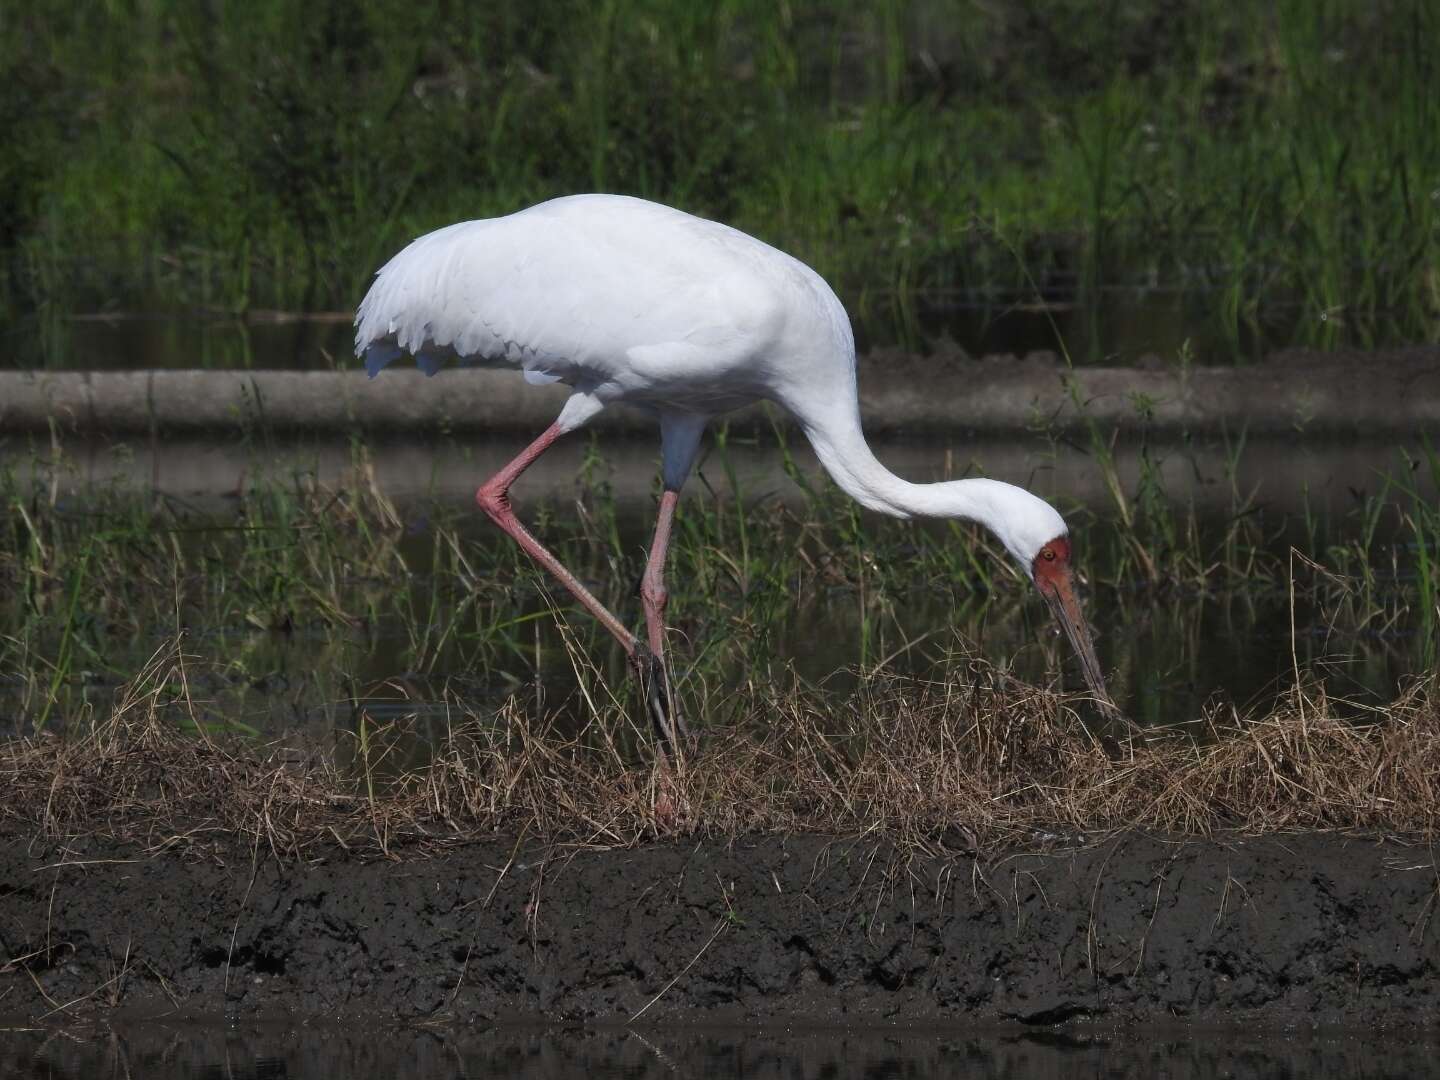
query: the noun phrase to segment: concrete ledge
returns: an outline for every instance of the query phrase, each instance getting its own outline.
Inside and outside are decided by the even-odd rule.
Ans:
[[[1011,430],[1048,422],[1061,429],[1079,427],[1085,414],[1107,428],[1179,431],[1233,430],[1364,435],[1440,431],[1440,347],[1421,347],[1382,353],[1283,353],[1260,365],[1239,368],[1067,369],[1044,358],[969,360],[879,354],[861,362],[861,402],[867,430],[875,434]],[[451,369],[431,378],[400,368],[371,381],[361,372],[226,371],[38,372],[0,371],[0,432],[57,429],[63,433],[159,431],[192,432],[243,429],[326,431],[364,430],[424,433],[446,430],[539,431],[555,417],[568,393],[564,386],[530,387],[514,372]],[[653,430],[654,420],[637,410],[616,408],[596,419],[597,428]],[[769,424],[760,409],[733,414],[738,423]]]

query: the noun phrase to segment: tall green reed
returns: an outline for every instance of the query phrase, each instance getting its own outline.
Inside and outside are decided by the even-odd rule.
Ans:
[[[351,307],[372,270],[411,235],[449,221],[504,212],[555,194],[597,188],[645,195],[733,222],[802,256],[839,284],[857,314],[875,313],[918,344],[916,297],[932,290],[1028,290],[1007,252],[1020,251],[1027,278],[1064,288],[1077,268],[1087,304],[1118,284],[1162,282],[1195,291],[1194,306],[1227,332],[1233,356],[1263,327],[1278,341],[1368,344],[1434,338],[1440,326],[1436,261],[1440,135],[1432,42],[1440,26],[1428,6],[1393,0],[1363,8],[1339,0],[1243,5],[1197,0],[1156,21],[1129,7],[1055,0],[1042,20],[1017,20],[1008,7],[974,3],[944,16],[918,0],[842,5],[727,3],[496,4],[441,13],[390,0],[364,6],[273,0],[244,5],[142,0],[80,17],[62,8],[35,7],[0,25],[0,74],[22,90],[1,113],[12,148],[0,170],[0,296],[8,313],[117,307]]]

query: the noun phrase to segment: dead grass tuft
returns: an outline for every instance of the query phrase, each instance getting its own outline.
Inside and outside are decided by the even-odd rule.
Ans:
[[[1090,834],[1139,827],[1180,834],[1330,829],[1433,835],[1440,809],[1440,716],[1434,676],[1413,682],[1395,702],[1354,719],[1354,708],[1328,698],[1319,683],[1300,683],[1266,716],[1217,711],[1203,718],[1201,737],[1167,735],[1129,741],[1118,755],[1091,735],[1080,721],[1080,700],[1016,682],[975,657],[953,665],[944,681],[921,681],[881,671],[864,676],[858,691],[842,696],[807,687],[742,689],[727,706],[740,720],[707,734],[700,749],[673,769],[655,763],[652,749],[634,735],[621,703],[596,698],[591,722],[578,735],[564,736],[513,700],[495,715],[466,715],[424,768],[388,778],[343,773],[326,754],[199,736],[188,674],[195,661],[174,645],[158,653],[85,735],[12,740],[0,745],[0,780],[8,794],[0,818],[53,839],[95,835],[138,843],[153,850],[244,844],[295,857],[318,845],[375,853],[419,852],[475,836],[504,832],[587,844],[628,845],[650,837],[796,831],[880,835],[928,848],[957,829],[990,844],[1047,833]]]

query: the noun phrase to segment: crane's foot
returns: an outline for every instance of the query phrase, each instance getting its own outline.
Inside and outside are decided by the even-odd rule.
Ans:
[[[662,658],[657,656],[643,643],[638,642],[630,658],[640,682],[645,708],[662,751],[668,757],[677,759],[685,753],[691,742],[688,728],[678,710],[668,674]]]

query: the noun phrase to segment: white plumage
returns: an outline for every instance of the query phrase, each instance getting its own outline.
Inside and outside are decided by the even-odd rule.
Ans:
[[[358,311],[356,345],[372,375],[403,352],[413,354],[428,374],[452,357],[483,366],[519,368],[532,380],[563,381],[578,391],[561,420],[570,431],[618,399],[657,411],[665,429],[666,461],[682,480],[705,418],[765,398],[776,399],[807,381],[791,342],[821,339],[827,348],[815,351],[830,378],[847,370],[853,386],[853,342],[843,309],[826,284],[805,265],[737,230],[643,200],[609,195],[583,195],[553,200],[506,217],[452,225],[414,240],[382,269]]]
[[[356,349],[372,375],[407,352],[431,375],[447,360],[519,370],[533,382],[562,381],[575,390],[550,432],[481,493],[481,504],[537,558],[546,553],[508,516],[508,484],[559,435],[581,426],[608,405],[620,400],[655,412],[661,426],[663,477],[667,493],[678,492],[693,464],[708,419],[758,400],[773,401],[795,416],[836,482],[865,506],[890,515],[958,517],[978,521],[993,531],[1055,607],[1076,646],[1093,690],[1104,699],[1103,681],[1070,583],[1067,527],[1052,506],[1021,489],[985,478],[917,485],[890,474],[868,449],[859,420],[854,339],[842,305],[820,276],[800,261],[738,230],[644,200],[612,195],[579,195],[549,201],[505,217],[454,224],[416,239],[382,267],[357,313]],[[647,579],[659,580],[669,525],[664,511]],[[630,649],[636,642],[618,623],[609,627]]]

